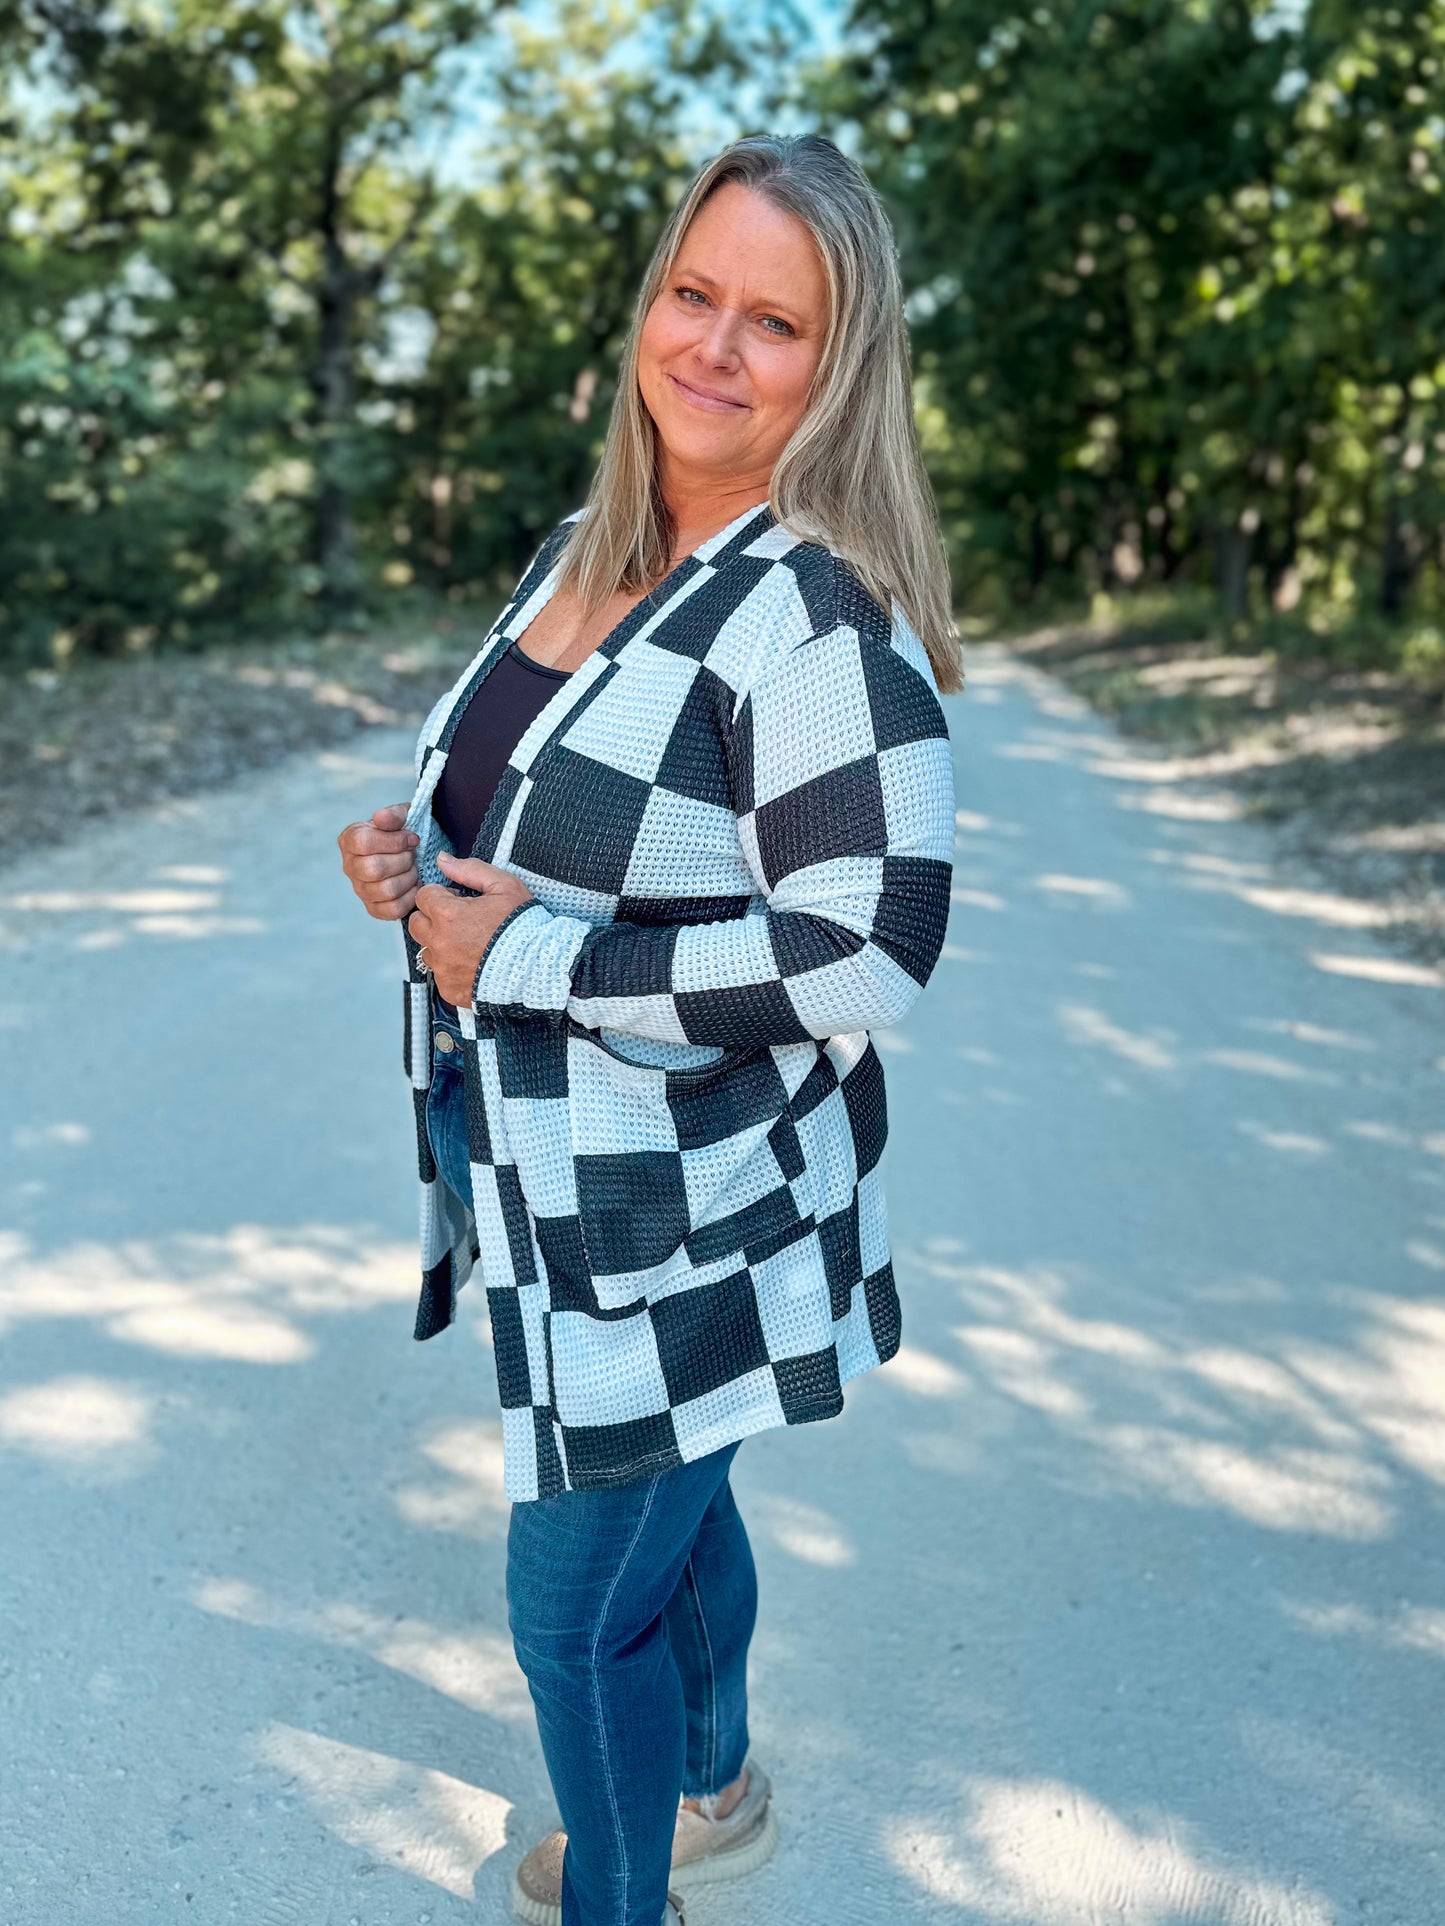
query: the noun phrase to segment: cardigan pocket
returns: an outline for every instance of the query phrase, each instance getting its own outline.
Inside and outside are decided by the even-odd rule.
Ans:
[[[588,1038],[607,1054],[630,1068],[659,1069],[669,1073],[675,1080],[710,1075],[723,1066],[751,1053],[748,1047],[729,1050],[717,1045],[665,1042],[605,1027],[589,1031],[578,1025],[573,1033]]]
[[[788,1113],[789,1092],[767,1045],[725,1050],[712,1062],[681,1069],[640,1062],[579,1025],[569,1039],[569,1109],[579,1232],[599,1301],[617,1305],[668,1290],[687,1272],[788,1235],[804,1216],[796,1186],[804,1176],[804,1159]],[[644,1040],[626,1037],[629,1051]]]

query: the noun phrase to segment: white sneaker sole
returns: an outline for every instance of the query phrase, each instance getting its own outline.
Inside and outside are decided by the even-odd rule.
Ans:
[[[770,1797],[766,1807],[762,1825],[746,1841],[731,1849],[710,1854],[674,1867],[669,1876],[670,1887],[684,1895],[701,1886],[729,1881],[753,1872],[773,1857],[778,1844],[778,1830]]]
[[[561,1914],[560,1904],[552,1904],[532,1899],[523,1893],[514,1871],[510,1884],[510,1897],[512,1909],[517,1918],[529,1923],[529,1926],[560,1926]]]
[[[766,1808],[763,1824],[743,1843],[733,1849],[711,1854],[672,1869],[669,1874],[669,1888],[683,1896],[701,1886],[726,1882],[749,1874],[772,1858],[778,1843],[778,1831],[770,1799]],[[528,1897],[522,1890],[514,1871],[510,1885],[510,1898],[514,1914],[530,1926],[561,1926],[561,1906]]]

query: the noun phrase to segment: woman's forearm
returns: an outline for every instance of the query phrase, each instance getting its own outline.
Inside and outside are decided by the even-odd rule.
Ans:
[[[620,922],[593,928],[529,905],[506,925],[479,971],[477,1000],[566,1014],[587,1028],[606,1027],[659,1040],[737,1047],[788,1043],[885,1025],[901,1018],[931,973],[943,941],[949,901],[949,866],[917,858],[866,906],[853,902],[838,913],[771,909],[731,920],[658,928]]]

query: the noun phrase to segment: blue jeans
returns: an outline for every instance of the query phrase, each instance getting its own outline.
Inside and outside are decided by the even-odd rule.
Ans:
[[[748,1748],[746,1662],[757,1609],[756,1575],[748,1537],[729,1485],[733,1443],[690,1463],[620,1486],[572,1491],[513,1505],[509,1522],[506,1583],[510,1631],[535,1707],[542,1748],[567,1839],[562,1872],[562,1926],[661,1926],[679,1798],[715,1792],[739,1777]],[[433,1081],[427,1107],[428,1132],[442,1178],[463,1196],[470,1195],[460,1031],[433,1015]]]

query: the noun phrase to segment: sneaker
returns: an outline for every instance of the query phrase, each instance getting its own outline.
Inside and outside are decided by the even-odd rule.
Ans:
[[[671,1886],[685,1893],[705,1884],[723,1882],[751,1873],[773,1856],[779,1838],[771,1803],[771,1783],[751,1757],[744,1762],[747,1775],[743,1796],[725,1818],[714,1817],[708,1812],[709,1796],[703,1796],[701,1813],[680,1804],[673,1846]]]
[[[686,1926],[684,1911],[680,1895],[670,1890],[662,1926]]]
[[[683,1926],[681,1894],[697,1886],[743,1876],[765,1863],[777,1847],[777,1830],[771,1807],[771,1785],[766,1775],[749,1759],[746,1763],[748,1778],[742,1798],[726,1818],[715,1818],[680,1804],[674,1838],[669,1904],[679,1916],[674,1923],[670,1914],[664,1926]],[[512,1875],[511,1896],[514,1913],[531,1926],[561,1926],[561,1877],[566,1835],[561,1828],[551,1831],[526,1854]]]

